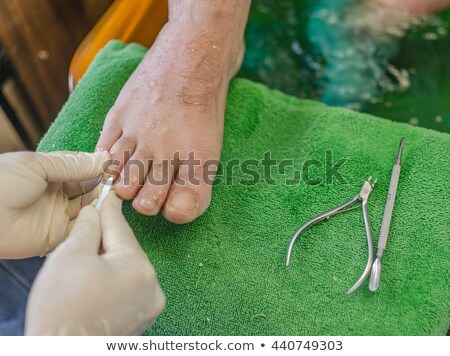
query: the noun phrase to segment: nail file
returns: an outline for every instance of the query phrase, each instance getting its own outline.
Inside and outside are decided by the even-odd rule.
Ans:
[[[102,180],[102,183],[101,183],[103,186],[102,191],[98,200],[95,207],[99,212],[100,210],[100,209],[105,199],[110,191],[111,190],[114,178],[115,177],[111,177],[106,180]]]

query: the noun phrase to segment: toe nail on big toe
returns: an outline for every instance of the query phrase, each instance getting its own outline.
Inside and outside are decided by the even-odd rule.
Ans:
[[[182,210],[187,211],[194,211],[197,205],[197,203],[194,196],[190,193],[185,192],[181,192],[174,195],[171,200],[171,207]]]

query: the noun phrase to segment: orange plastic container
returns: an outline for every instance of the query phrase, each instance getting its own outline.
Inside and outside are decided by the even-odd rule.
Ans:
[[[99,50],[107,44],[110,40],[115,39],[128,43],[135,42],[143,45],[147,47],[151,46],[162,28],[168,20],[168,4],[167,0],[116,0],[104,14],[82,42],[76,51],[72,59],[69,70],[69,88],[71,92],[79,80],[83,75]]]

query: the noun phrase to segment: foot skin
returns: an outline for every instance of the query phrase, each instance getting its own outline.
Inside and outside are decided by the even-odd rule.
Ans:
[[[377,2],[390,7],[396,8],[400,10],[404,10],[414,15],[424,15],[443,10],[444,9],[450,6],[450,0],[374,0]]]
[[[192,19],[175,21],[171,18],[142,62],[127,82],[108,114],[96,150],[108,150],[113,160],[120,162],[115,170],[122,173],[116,182],[116,193],[123,199],[132,200],[132,205],[138,212],[149,216],[156,215],[161,211],[165,218],[174,223],[188,223],[200,216],[208,208],[211,198],[211,182],[205,181],[203,165],[208,160],[219,160],[222,144],[225,104],[229,82],[241,65],[244,50],[243,41],[243,27],[230,30],[229,26],[194,24]],[[194,171],[182,161],[188,159],[190,153],[196,160]]]

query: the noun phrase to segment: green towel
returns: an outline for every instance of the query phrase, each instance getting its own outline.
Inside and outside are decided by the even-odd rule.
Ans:
[[[214,187],[212,202],[208,212],[188,226],[171,224],[161,217],[146,217],[134,211],[128,203],[124,205],[124,212],[143,248],[154,265],[167,298],[167,308],[147,334],[155,335],[444,335],[450,324],[450,172],[448,160],[450,156],[450,135],[436,132],[295,98],[243,79],[235,79],[230,86],[226,111],[224,145],[221,159],[224,165],[232,159],[262,159],[269,150],[274,160],[293,159],[295,166],[287,167],[284,173],[273,167],[272,176],[274,183],[262,181],[257,184],[240,184],[239,179],[247,181],[253,178],[234,168],[233,184],[226,184],[226,169],[222,173],[222,182]],[[39,146],[40,151],[66,150],[93,151],[105,118],[124,83],[144,56],[146,49],[136,44],[127,45],[112,41],[99,54]],[[360,208],[338,215],[308,230],[296,244],[289,269],[285,268],[285,255],[291,235],[305,221],[354,197],[360,190],[367,176],[379,177],[379,182],[369,199],[368,207],[375,244],[378,238],[392,169],[400,139],[406,138],[399,188],[382,271],[380,289],[375,293],[369,292],[367,282],[351,296],[345,292],[357,279],[364,268],[367,257],[366,237]],[[309,169],[311,182],[285,186],[284,181],[310,160],[317,160]],[[336,164],[342,159],[348,160],[337,170],[345,182],[335,179],[326,183],[326,156],[330,165]]]

